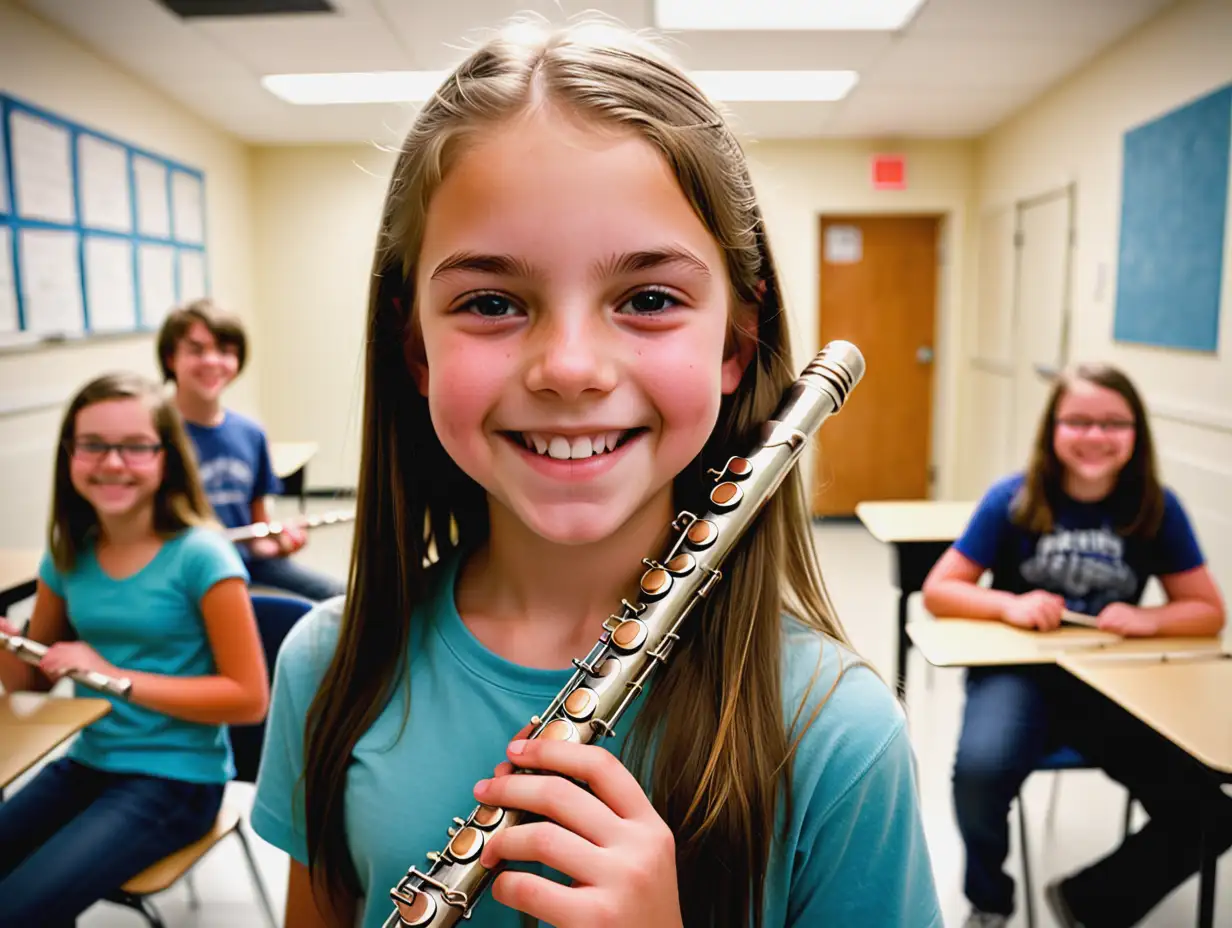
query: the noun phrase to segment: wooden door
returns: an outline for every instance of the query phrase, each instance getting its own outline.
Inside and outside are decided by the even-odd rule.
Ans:
[[[937,292],[939,216],[828,216],[821,219],[820,306],[820,343],[843,338],[857,345],[866,359],[865,376],[840,413],[825,424],[819,436],[813,503],[815,516],[849,516],[863,500],[920,499],[929,497],[936,296]]]

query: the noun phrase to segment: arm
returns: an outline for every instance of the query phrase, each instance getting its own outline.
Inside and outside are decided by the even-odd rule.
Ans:
[[[140,673],[128,674],[133,683],[132,701],[178,718],[208,724],[253,724],[264,720],[269,700],[268,673],[247,587],[241,578],[229,578],[216,584],[206,592],[201,601],[206,630],[219,672],[211,676],[190,678]]]
[[[307,866],[292,858],[290,864],[284,924],[287,928],[348,928],[355,923],[355,900],[350,900],[345,910],[333,917],[323,914],[317,905],[312,892],[310,872]]]
[[[978,581],[986,569],[951,546],[940,558],[929,573],[922,587],[924,605],[928,612],[939,617],[959,617],[975,619],[1003,620],[1007,605],[1016,598],[1015,594],[979,586]]]
[[[1155,607],[1137,607],[1122,603],[1111,604],[1101,612],[1099,628],[1127,635],[1189,636],[1198,637],[1217,636],[1222,630],[1226,619],[1225,607],[1220,593],[1208,568],[1203,565],[1185,571],[1164,575],[1159,578],[1169,600],[1166,604]]]
[[[41,578],[37,583],[36,597],[32,615],[24,637],[45,645],[51,645],[71,637],[64,600],[50,589]],[[9,653],[0,651],[0,681],[6,692],[28,691],[43,692],[50,690],[52,683],[49,677],[38,669]]]
[[[808,826],[808,812],[800,835],[786,923],[791,928],[808,928],[819,925],[892,925],[898,928],[943,928],[938,896],[919,809],[914,759],[905,726],[899,724],[838,795],[827,792],[812,799],[825,805],[819,825]]]
[[[220,581],[206,591],[201,600],[205,625],[218,672],[214,675],[189,677],[130,671],[114,667],[83,642],[64,644],[51,649],[39,665],[44,672],[57,678],[71,669],[88,669],[131,680],[132,687],[129,699],[134,703],[176,718],[204,724],[253,724],[264,720],[269,698],[266,664],[246,585],[243,579],[232,577]]]

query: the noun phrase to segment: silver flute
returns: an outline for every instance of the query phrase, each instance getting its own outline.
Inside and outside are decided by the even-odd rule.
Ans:
[[[282,521],[259,522],[224,530],[222,533],[225,538],[233,542],[276,536],[282,533],[288,525],[293,525],[307,529],[311,529],[355,521],[356,512],[337,510],[310,516],[305,516]]]
[[[730,458],[721,470],[711,470],[716,483],[709,493],[710,508],[700,517],[685,510],[670,524],[677,537],[661,560],[644,559],[637,603],[622,600],[622,611],[605,620],[600,638],[584,660],[574,659],[575,673],[540,716],[533,717],[530,737],[590,744],[612,735],[619,718],[644,688],[657,667],[668,660],[682,622],[722,577],[718,568],[766,502],[774,494],[825,419],[838,412],[864,374],[865,362],[861,352],[849,342],[835,341],[826,345],[785,393],[773,417],[763,425],[759,438],[744,456]],[[489,870],[478,862],[485,843],[506,829],[533,819],[523,811],[478,804],[466,818],[454,818],[445,849],[426,855],[432,865],[424,872],[413,866],[390,892],[395,909],[382,928],[448,928],[469,915],[504,864]]]
[[[71,670],[66,675],[75,681],[101,692],[128,700],[131,690],[131,681],[126,678],[115,678],[91,670]],[[27,663],[37,667],[48,649],[45,645],[24,637],[0,632],[0,650],[8,651]]]

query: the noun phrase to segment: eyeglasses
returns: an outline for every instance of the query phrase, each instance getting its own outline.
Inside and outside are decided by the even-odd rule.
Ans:
[[[131,465],[149,464],[164,447],[161,443],[141,443],[135,442],[113,443],[90,439],[82,441],[70,441],[65,444],[69,454],[79,460],[88,463],[95,463],[105,460],[112,450],[116,451],[124,463]]]
[[[1126,419],[1106,419],[1102,420],[1079,416],[1073,416],[1056,420],[1059,426],[1075,431],[1085,431],[1097,426],[1101,431],[1114,434],[1127,432],[1135,428],[1135,421]]]

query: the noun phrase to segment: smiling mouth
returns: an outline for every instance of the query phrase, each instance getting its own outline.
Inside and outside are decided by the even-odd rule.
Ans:
[[[603,455],[618,449],[632,439],[647,431],[645,426],[629,429],[597,432],[591,435],[567,436],[545,432],[502,431],[502,436],[522,448],[540,456],[558,460],[583,460]]]

